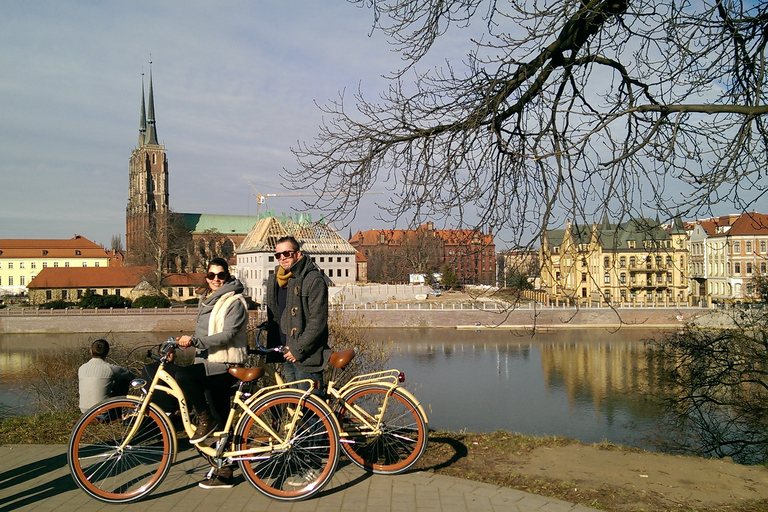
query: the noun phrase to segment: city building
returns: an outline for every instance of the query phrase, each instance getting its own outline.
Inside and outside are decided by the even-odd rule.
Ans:
[[[332,228],[323,222],[312,222],[309,214],[299,214],[295,220],[289,217],[266,216],[257,222],[237,251],[236,260],[237,275],[246,288],[245,294],[251,297],[256,302],[264,303],[266,296],[266,287],[268,276],[274,272],[277,262],[274,257],[274,253],[277,240],[284,236],[293,236],[300,242],[302,253],[316,263],[327,279],[329,286],[339,287],[356,283],[356,250]]]
[[[157,291],[149,284],[153,276],[154,268],[145,266],[135,266],[131,267],[103,267],[95,268],[71,267],[45,268],[28,284],[30,304],[37,305],[56,300],[62,300],[68,302],[77,302],[89,289],[98,295],[117,295],[132,300],[145,295],[156,295]],[[198,296],[204,282],[204,274],[171,274],[164,276],[163,291],[170,300],[184,301]]]
[[[29,283],[45,268],[68,268],[72,267],[87,268],[118,266],[122,264],[122,255],[114,251],[109,251],[80,235],[76,235],[70,239],[0,239],[0,295],[12,296],[27,294]]]
[[[460,230],[453,229],[441,230],[435,229],[431,221],[413,230],[398,230],[394,229],[358,231],[350,239],[350,244],[364,256],[367,262],[367,275],[369,280],[375,282],[409,282],[409,274],[438,272],[446,265],[450,266],[461,284],[480,284],[493,285],[496,281],[495,245],[492,235],[466,229]]]
[[[689,290],[687,274],[689,259],[687,234],[681,220],[677,217],[670,226],[663,225],[657,220],[638,218],[616,225],[607,220],[588,226],[567,223],[565,229],[544,231],[540,253],[541,269],[541,286],[552,301],[584,304],[607,303],[616,304],[623,303],[664,305],[687,302]]]
[[[259,216],[223,215],[172,212],[169,203],[169,169],[166,147],[158,142],[155,114],[152,76],[150,71],[148,101],[145,106],[144,84],[142,83],[140,124],[138,142],[131,154],[129,164],[129,195],[126,210],[126,250],[130,264],[150,264],[146,255],[156,256],[155,246],[165,249],[173,246],[163,266],[170,271],[192,271],[203,270],[209,260],[214,257],[232,258],[235,251],[258,220]],[[185,243],[179,243],[179,238]]]
[[[737,215],[730,215],[691,222],[690,235],[691,269],[691,297],[694,302],[704,304],[762,300],[756,285],[756,277],[761,276],[768,276],[768,215],[754,212]]]

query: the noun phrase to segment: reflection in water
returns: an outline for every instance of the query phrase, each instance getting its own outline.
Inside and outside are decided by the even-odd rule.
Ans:
[[[616,333],[595,329],[567,329],[530,335],[508,331],[416,330],[376,330],[376,338],[396,340],[392,366],[406,372],[408,386],[422,402],[430,415],[430,427],[450,430],[489,431],[503,429],[534,435],[555,435],[577,438],[586,442],[608,441],[649,448],[642,439],[653,427],[661,411],[643,398],[650,387],[644,340],[658,333],[652,330],[624,329]]]
[[[642,438],[653,428],[661,411],[644,399],[646,393],[653,390],[652,371],[649,375],[643,340],[654,336],[656,331],[641,329],[623,329],[615,333],[597,329],[564,329],[553,332],[537,332],[535,336],[521,332],[486,330],[477,331],[447,329],[371,329],[371,337],[380,340],[395,339],[391,365],[407,374],[406,386],[417,396],[427,410],[431,428],[458,431],[463,430],[486,432],[502,429],[533,435],[555,435],[574,438],[587,442],[609,441],[648,448]],[[3,390],[8,391],[6,375],[21,373],[34,364],[38,353],[70,347],[82,347],[85,352],[94,336],[72,335],[0,335],[0,405],[4,401]],[[118,341],[126,346],[159,343],[168,337],[168,333],[114,334],[110,342]]]

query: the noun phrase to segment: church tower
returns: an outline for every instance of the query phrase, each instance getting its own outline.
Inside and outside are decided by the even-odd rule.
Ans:
[[[169,211],[168,164],[165,146],[158,143],[155,121],[152,74],[150,61],[149,93],[148,103],[145,108],[144,80],[142,75],[142,89],[140,122],[138,144],[131,154],[129,168],[129,196],[126,211],[126,249],[130,260],[135,260],[132,255],[138,256],[146,246],[149,232],[153,237],[164,238],[164,226]]]

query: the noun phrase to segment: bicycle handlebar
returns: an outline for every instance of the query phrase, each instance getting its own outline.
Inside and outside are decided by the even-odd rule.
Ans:
[[[287,347],[281,345],[271,348],[264,347],[260,342],[260,336],[262,332],[266,330],[266,326],[260,326],[255,337],[255,340],[258,348],[255,351],[265,353],[274,352],[278,352],[284,354],[288,351]]]

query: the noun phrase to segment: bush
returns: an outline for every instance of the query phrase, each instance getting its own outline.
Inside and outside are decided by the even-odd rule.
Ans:
[[[65,309],[74,307],[75,303],[71,302],[63,301],[65,300],[57,299],[59,300],[54,300],[40,305],[39,307],[42,309]]]
[[[97,308],[101,309],[116,308],[124,308],[131,307],[131,300],[117,295],[97,295],[92,290],[88,289],[77,305],[82,308],[92,309]]]
[[[168,298],[163,296],[156,295],[154,296],[143,296],[138,298],[133,301],[132,306],[134,308],[167,308],[171,306],[171,302]]]

